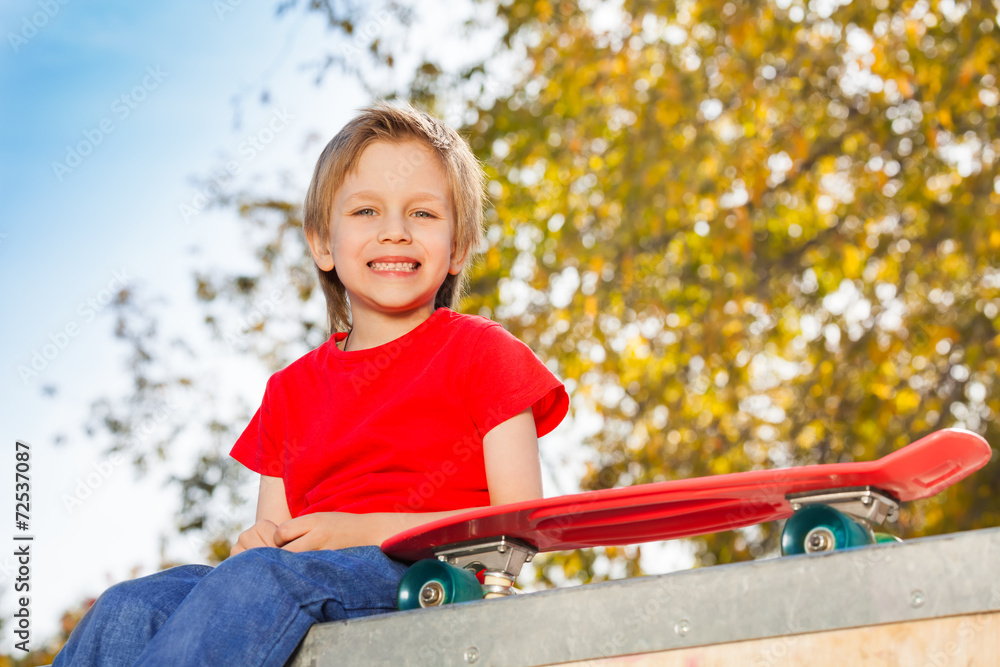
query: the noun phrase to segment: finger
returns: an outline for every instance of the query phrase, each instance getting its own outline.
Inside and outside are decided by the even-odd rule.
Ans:
[[[244,551],[258,546],[262,546],[257,539],[255,535],[245,532],[240,537],[234,547],[234,549],[238,547],[239,551]]]
[[[230,553],[231,557],[243,551],[259,546],[263,546],[263,544],[258,544],[259,541],[256,535],[252,532],[252,528],[241,533],[237,541],[233,546]]]
[[[324,544],[325,537],[320,529],[314,529],[303,533],[301,536],[292,539],[286,540],[283,546],[279,547],[284,550],[294,552],[300,552],[314,551],[326,548],[331,548]]]
[[[315,548],[312,544],[313,540],[308,533],[307,534],[287,542],[279,548],[287,551],[298,553],[315,550]]]
[[[283,548],[289,543],[307,534],[311,527],[312,523],[309,517],[305,516],[289,520],[278,526],[274,532],[274,541],[276,547]]]
[[[267,520],[263,520],[254,525],[256,536],[261,540],[261,546],[277,546],[276,541],[276,534],[277,526],[271,521]]]

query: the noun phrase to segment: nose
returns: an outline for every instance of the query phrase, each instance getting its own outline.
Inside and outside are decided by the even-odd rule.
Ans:
[[[382,217],[383,223],[378,234],[378,241],[381,243],[409,243],[411,238],[408,221],[404,215],[394,214],[389,214]]]

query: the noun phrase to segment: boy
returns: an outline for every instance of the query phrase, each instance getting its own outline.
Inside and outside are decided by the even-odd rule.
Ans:
[[[330,340],[270,378],[260,408],[233,448],[231,455],[261,475],[256,523],[240,535],[230,557],[217,567],[183,566],[111,587],[86,615],[57,660],[105,664],[283,664],[313,623],[387,612],[395,607],[395,589],[406,566],[388,558],[375,546],[394,533],[469,508],[541,497],[537,439],[558,425],[569,407],[564,387],[525,346],[488,319],[455,313],[469,259],[482,239],[483,174],[463,139],[441,122],[411,108],[381,105],[363,111],[331,140],[318,161],[306,199],[304,229],[326,299],[332,334]]]

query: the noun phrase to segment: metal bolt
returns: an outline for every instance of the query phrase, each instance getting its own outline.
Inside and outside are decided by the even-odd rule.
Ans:
[[[867,506],[871,504],[873,499],[869,496],[863,496],[861,499],[862,504]]]
[[[681,619],[676,623],[674,628],[675,632],[678,636],[683,637],[687,635],[691,629],[689,621],[685,619]]]
[[[437,581],[432,581],[425,584],[420,590],[419,601],[421,607],[425,608],[435,606],[442,604],[444,596],[444,589],[442,584]]]
[[[805,541],[805,549],[806,553],[813,553],[830,551],[834,549],[836,542],[835,537],[830,529],[823,527],[813,528],[806,536]]]
[[[923,591],[918,589],[919,590],[914,590],[911,594],[910,603],[911,607],[916,608],[920,607],[926,602],[926,597]]]
[[[479,652],[477,648],[473,646],[467,649],[464,654],[464,658],[467,663],[472,664],[478,661],[479,657]]]

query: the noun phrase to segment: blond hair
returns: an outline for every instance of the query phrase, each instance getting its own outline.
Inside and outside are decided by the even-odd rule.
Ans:
[[[382,102],[365,109],[341,129],[326,146],[318,159],[306,197],[304,211],[304,231],[327,244],[333,202],[337,191],[349,174],[356,170],[362,153],[372,142],[383,141],[394,143],[415,140],[427,145],[440,157],[446,172],[455,214],[455,251],[457,257],[467,253],[467,259],[458,275],[449,274],[437,292],[434,307],[456,308],[463,292],[471,257],[481,249],[483,231],[483,209],[485,194],[483,169],[466,142],[458,133],[439,120],[409,105],[394,106]],[[331,331],[344,331],[351,327],[350,309],[345,289],[334,268],[328,272],[316,267],[327,305],[328,323]]]

